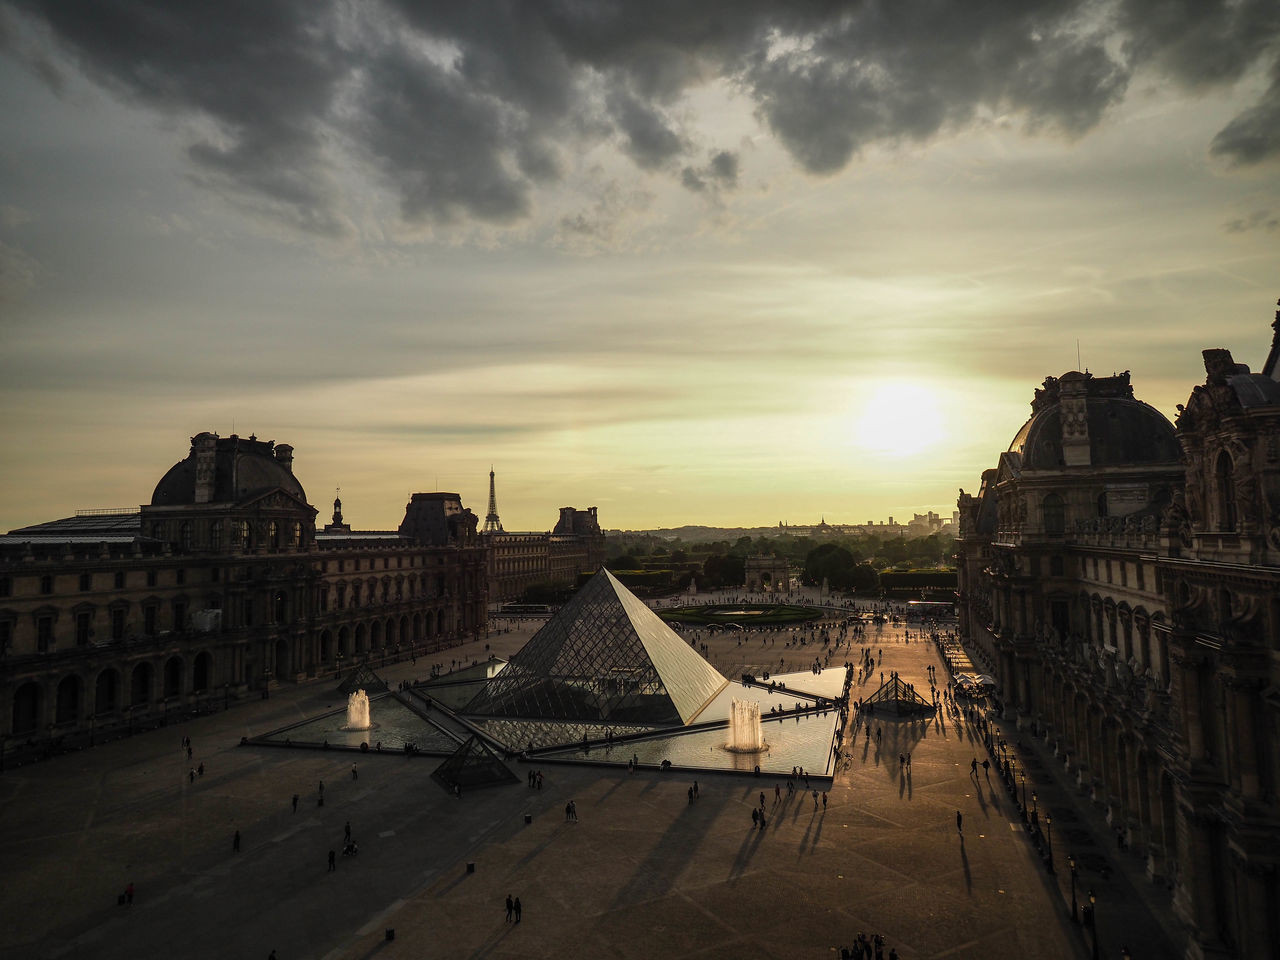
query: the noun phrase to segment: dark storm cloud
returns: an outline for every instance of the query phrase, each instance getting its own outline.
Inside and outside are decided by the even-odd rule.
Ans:
[[[1196,91],[1232,84],[1260,65],[1276,69],[1280,8],[1273,0],[997,0],[979,5],[922,0],[768,3],[763,0],[520,2],[217,2],[0,0],[29,15],[19,39],[12,28],[0,29],[0,42],[57,85],[58,68],[30,24],[41,23],[89,76],[168,115],[195,121],[199,133],[187,152],[198,179],[242,194],[304,229],[325,235],[344,232],[347,206],[336,171],[353,155],[393,191],[410,222],[446,222],[467,218],[505,225],[530,214],[538,185],[559,180],[572,153],[611,141],[641,169],[672,177],[694,192],[733,187],[739,171],[698,164],[707,147],[685,95],[716,79],[750,99],[761,121],[804,170],[820,175],[840,171],[867,146],[925,141],[989,117],[1005,115],[1029,131],[1077,137],[1087,133],[1125,93],[1136,69]],[[1227,122],[1212,143],[1212,152],[1235,164],[1254,164],[1280,156],[1280,78],[1254,106]]]
[[[682,170],[681,181],[683,186],[691,191],[701,193],[710,191],[731,190],[737,186],[739,165],[738,155],[725,149],[714,153],[705,167],[697,168],[688,165]]]
[[[73,51],[87,74],[164,113],[210,120],[219,128],[219,138],[192,143],[188,151],[198,177],[232,186],[273,204],[279,213],[302,228],[328,235],[344,230],[335,210],[337,197],[322,156],[323,130],[319,123],[344,72],[322,7],[304,2],[258,3],[252,0],[174,4],[103,0],[91,3],[33,2],[16,4],[41,16],[59,39]]]

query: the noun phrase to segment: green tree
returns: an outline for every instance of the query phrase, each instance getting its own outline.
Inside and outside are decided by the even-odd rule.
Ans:
[[[745,561],[743,557],[730,555],[713,555],[704,561],[700,585],[709,588],[740,586],[745,583]]]
[[[804,559],[804,579],[807,584],[818,586],[825,579],[832,589],[847,590],[853,585],[853,569],[857,564],[849,550],[835,543],[828,542],[812,549]]]

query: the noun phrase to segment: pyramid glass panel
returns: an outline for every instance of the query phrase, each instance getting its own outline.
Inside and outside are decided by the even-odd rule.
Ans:
[[[601,570],[550,620],[468,706],[467,713],[570,721],[676,725],[687,724],[729,682],[606,570]]]

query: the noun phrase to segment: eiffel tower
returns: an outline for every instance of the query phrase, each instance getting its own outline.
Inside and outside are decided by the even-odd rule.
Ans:
[[[491,466],[490,476],[488,510],[482,531],[484,533],[500,533],[504,532],[499,519],[496,503],[494,472]]]

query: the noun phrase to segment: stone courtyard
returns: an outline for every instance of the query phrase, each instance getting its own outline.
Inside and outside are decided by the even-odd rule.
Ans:
[[[274,949],[279,960],[358,958],[833,958],[860,933],[881,933],[901,958],[1075,958],[1091,955],[1089,934],[1070,921],[1065,848],[1058,843],[1058,874],[1047,873],[1000,781],[970,776],[971,758],[985,756],[975,732],[950,720],[884,721],[882,745],[859,736],[822,803],[774,778],[542,762],[510,764],[521,783],[451,797],[429,778],[440,758],[240,746],[240,741],[343,705],[343,698],[328,683],[276,690],[269,699],[5,772],[0,778],[4,883],[0,899],[0,958],[267,957]],[[1137,958],[1169,957],[1157,922],[1120,876],[1108,883],[1099,905],[1103,956],[1118,957],[1123,935]],[[728,677],[746,670],[804,669],[814,651],[725,632],[706,636],[709,658]],[[862,642],[884,651],[883,666],[927,691],[927,666],[946,672],[935,647],[887,626]],[[516,652],[539,625],[536,621],[437,656],[465,662]],[[378,670],[389,683],[426,676],[430,667],[421,660]],[[327,870],[328,851],[340,849],[348,821],[360,852]],[[522,923],[505,923],[503,903],[508,893],[522,899]],[[750,811],[765,791],[768,827],[753,830]],[[530,766],[544,773],[541,791],[524,785]],[[116,902],[130,881],[137,891],[131,907]],[[565,822],[564,806],[576,800],[579,822]],[[182,736],[192,737],[193,760],[179,748]],[[1041,803],[1049,803],[1054,786],[1045,775]],[[188,770],[200,762],[206,770],[191,783]],[[877,684],[868,681],[852,695],[865,697]],[[855,655],[842,648],[831,669]],[[695,776],[700,798],[687,799]],[[911,752],[909,771],[897,758]]]

